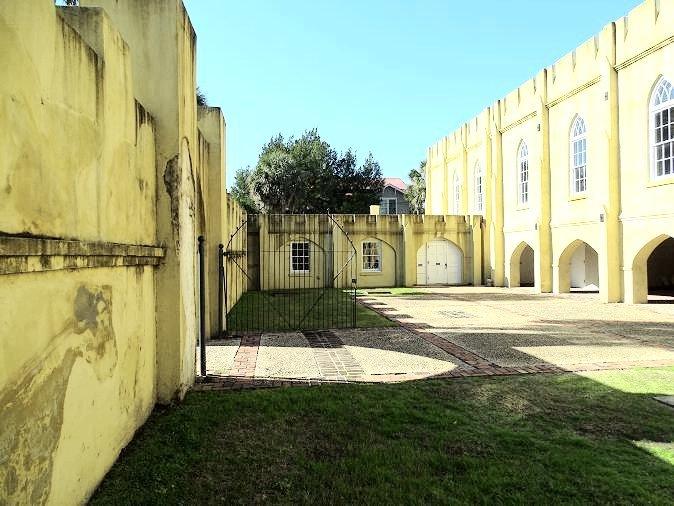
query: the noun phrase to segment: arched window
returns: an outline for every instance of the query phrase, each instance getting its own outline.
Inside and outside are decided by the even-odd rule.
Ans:
[[[529,197],[529,177],[528,154],[528,149],[526,143],[522,140],[518,152],[518,166],[519,182],[518,187],[519,203],[523,205],[528,203]]]
[[[584,193],[587,189],[587,147],[586,128],[584,120],[580,116],[576,116],[571,129],[570,144],[570,174],[571,194],[579,194]]]
[[[460,179],[458,173],[454,175],[453,187],[454,193],[453,210],[453,214],[458,215],[461,211],[461,186]]]
[[[654,89],[650,104],[651,132],[651,162],[652,178],[668,177],[674,175],[674,88],[670,82],[662,77]]]
[[[478,161],[475,166],[474,175],[475,173],[475,213],[482,213],[484,208],[484,177],[482,169]]]

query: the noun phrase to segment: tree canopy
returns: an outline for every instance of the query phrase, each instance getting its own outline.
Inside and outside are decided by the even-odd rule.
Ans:
[[[253,168],[240,169],[236,174],[232,195],[248,212],[290,214],[327,213],[369,213],[369,205],[379,202],[383,184],[380,166],[370,153],[360,166],[351,148],[340,154],[319,136],[317,129],[307,131],[299,138],[285,138],[280,134],[272,138],[263,147],[257,165]]]
[[[409,172],[410,184],[405,192],[406,199],[409,203],[411,212],[415,214],[423,214],[424,212],[426,193],[426,188],[425,173],[426,161],[421,161],[418,169],[413,169]]]

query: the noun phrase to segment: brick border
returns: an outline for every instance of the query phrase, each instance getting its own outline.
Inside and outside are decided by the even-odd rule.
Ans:
[[[254,334],[252,335],[245,335],[241,336],[240,344],[235,356],[233,365],[230,371],[230,375],[235,377],[254,378],[257,359],[261,338],[261,334]]]
[[[303,331],[302,333],[311,347],[314,351],[314,356],[321,375],[327,379],[338,379],[357,380],[362,378],[365,374],[362,367],[345,347],[344,343],[334,332],[327,330],[319,330],[317,331]]]

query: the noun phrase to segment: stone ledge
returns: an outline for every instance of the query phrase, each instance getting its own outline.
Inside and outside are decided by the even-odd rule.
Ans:
[[[0,275],[11,274],[85,268],[154,265],[158,265],[165,254],[165,249],[159,246],[71,240],[29,237],[0,236]]]

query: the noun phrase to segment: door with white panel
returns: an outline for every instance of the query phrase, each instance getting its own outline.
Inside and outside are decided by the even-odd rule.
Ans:
[[[433,240],[420,248],[417,254],[417,284],[462,284],[463,256],[461,250],[451,242],[444,240]]]

